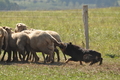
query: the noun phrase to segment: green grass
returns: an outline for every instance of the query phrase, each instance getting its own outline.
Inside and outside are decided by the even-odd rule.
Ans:
[[[100,66],[97,64],[90,66],[89,65],[84,63],[83,67],[79,65],[79,62],[70,62],[67,64],[64,63],[64,59],[62,53],[61,55],[61,59],[60,63],[48,64],[42,64],[43,59],[41,55],[39,55],[41,59],[41,61],[37,63],[8,63],[0,62],[0,79],[3,80],[34,80],[84,80],[119,80],[120,78],[120,17],[119,19],[120,14],[120,10],[119,6],[114,8],[107,8],[93,9],[89,9],[88,14],[89,12],[89,27],[90,45],[90,49],[92,49],[98,51],[102,53],[103,60],[103,64]],[[13,31],[17,23],[21,22],[26,24],[30,30],[30,28],[31,28],[47,30],[53,30],[59,33],[63,42],[71,42],[77,45],[79,45],[83,46],[81,41],[85,42],[84,35],[84,30],[82,16],[82,10],[62,10],[60,11],[11,11],[3,12],[5,11],[0,12],[0,25],[3,26],[8,26],[13,28]]]

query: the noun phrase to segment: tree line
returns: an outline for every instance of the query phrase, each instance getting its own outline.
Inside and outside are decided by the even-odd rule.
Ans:
[[[16,3],[12,3],[8,0],[0,0],[0,10],[19,10],[19,5]]]
[[[34,3],[40,2],[44,2],[44,1],[48,3],[50,2],[54,3],[59,1],[60,2],[64,3],[65,1],[66,5],[67,6],[70,4],[68,3],[73,3],[74,6],[77,2],[78,3],[81,5],[82,4],[96,4],[98,8],[99,7],[105,7],[114,6],[118,6],[118,0],[28,0],[31,1]],[[19,0],[19,1],[20,1],[21,0]],[[26,0],[24,0],[24,1],[25,1]]]
[[[30,10],[30,8],[34,9],[34,7],[38,7],[39,10],[39,7],[42,7],[38,5],[45,4],[45,3],[48,4],[49,2],[49,5],[45,5],[48,7],[50,7],[48,9],[51,7],[56,9],[56,5],[57,7],[57,8],[61,9],[67,6],[67,7],[71,7],[71,4],[73,8],[72,8],[73,10],[75,6],[78,5],[88,4],[89,6],[89,4],[94,5],[96,6],[93,6],[97,8],[104,7],[119,6],[118,1],[119,0],[0,0],[0,10],[17,10],[24,9],[22,10],[26,9],[27,11],[28,7]],[[27,5],[28,3],[31,4],[33,5]],[[44,8],[45,6],[42,6],[44,10]],[[63,5],[64,3],[64,7]],[[63,6],[60,6],[61,5]]]
[[[61,0],[59,1],[66,2],[66,6],[67,5],[71,2],[75,5],[76,3],[83,4],[96,4],[97,7],[107,7],[114,6],[118,6],[118,0]]]

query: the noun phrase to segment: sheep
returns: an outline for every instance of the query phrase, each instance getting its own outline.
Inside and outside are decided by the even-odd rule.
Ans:
[[[14,33],[12,32],[10,27],[3,27],[8,33],[8,46],[6,51],[8,52],[8,57],[7,61],[11,61],[11,51],[13,51],[13,61],[18,61],[17,55],[17,51],[19,51],[19,53],[23,55],[23,59],[22,59],[24,62],[25,58],[25,53],[24,53],[26,48],[29,44],[30,41],[28,35],[24,33]],[[2,57],[2,59],[3,59],[3,58]]]
[[[53,57],[54,49],[54,45],[59,46],[62,44],[59,42],[52,36],[45,31],[39,30],[34,30],[36,31],[32,31],[29,35],[28,33],[30,40],[30,46],[33,54],[35,54],[35,52],[40,52],[44,53],[48,55],[49,55],[50,59],[50,63],[54,62]],[[45,58],[44,59],[44,63],[46,63],[47,62]],[[44,54],[43,55],[44,58]]]
[[[4,30],[1,26],[0,29],[0,55],[1,53],[1,49],[7,50],[5,49],[7,49],[8,41],[8,32],[7,34],[6,30]]]
[[[23,23],[17,23],[15,28],[15,32],[21,32],[23,30],[27,30],[27,26]]]
[[[46,30],[46,32],[53,36],[58,42],[62,42],[60,38],[60,36],[57,32],[48,30]],[[57,62],[59,62],[60,61],[59,50],[58,50],[56,45],[54,45],[55,49],[53,50],[56,52],[57,56]],[[66,61],[67,59],[64,53],[63,54]]]
[[[28,30],[27,29],[27,25],[26,27],[24,23],[17,23],[15,28],[15,32],[21,32],[22,31],[28,34],[32,32],[30,31],[34,31],[34,29]],[[60,38],[60,36],[57,32],[48,30],[45,31],[47,32],[55,38],[58,42],[62,42]],[[56,46],[56,45],[53,46],[55,47],[54,50],[56,52],[57,56],[57,62],[61,61],[60,60],[59,51]],[[67,59],[64,53],[63,54],[66,61]],[[26,30],[25,31],[25,29],[26,29]]]
[[[75,45],[70,42],[71,43],[63,43],[63,46],[60,47],[63,52],[67,55],[71,56],[71,58],[70,58],[65,62],[68,63],[70,61],[80,61],[80,65],[82,65],[82,61],[87,62],[85,63],[91,62],[90,65],[93,65],[95,63],[100,62],[99,65],[103,64],[102,63],[103,58],[101,57],[101,53],[98,52],[93,50],[83,49],[79,46]]]

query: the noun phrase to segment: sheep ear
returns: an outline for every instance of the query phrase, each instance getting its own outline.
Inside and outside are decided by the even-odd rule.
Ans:
[[[17,28],[19,24],[16,24],[16,26]]]
[[[17,25],[17,29],[18,28],[22,25]]]
[[[2,27],[4,29],[7,27],[4,27],[6,26]]]

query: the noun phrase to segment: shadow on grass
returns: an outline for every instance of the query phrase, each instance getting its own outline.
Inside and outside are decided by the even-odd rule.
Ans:
[[[28,62],[16,61],[12,62],[14,61],[9,62],[5,61],[0,61],[0,65],[12,65],[17,64],[15,63],[21,64],[30,63]]]
[[[27,65],[32,64],[45,65],[57,65],[58,66],[65,65],[65,63],[63,62],[59,62],[49,63],[45,63],[41,61],[37,62],[29,62],[17,61],[12,62],[11,60],[11,62],[1,61],[0,60],[0,65],[9,65],[22,64],[29,64]]]
[[[58,62],[50,63],[38,62],[30,62],[33,64],[38,64],[42,65],[40,64],[45,65],[54,65],[59,66],[67,64],[63,62]]]
[[[107,54],[105,55],[111,58],[119,58],[120,56],[120,55],[112,54]]]

